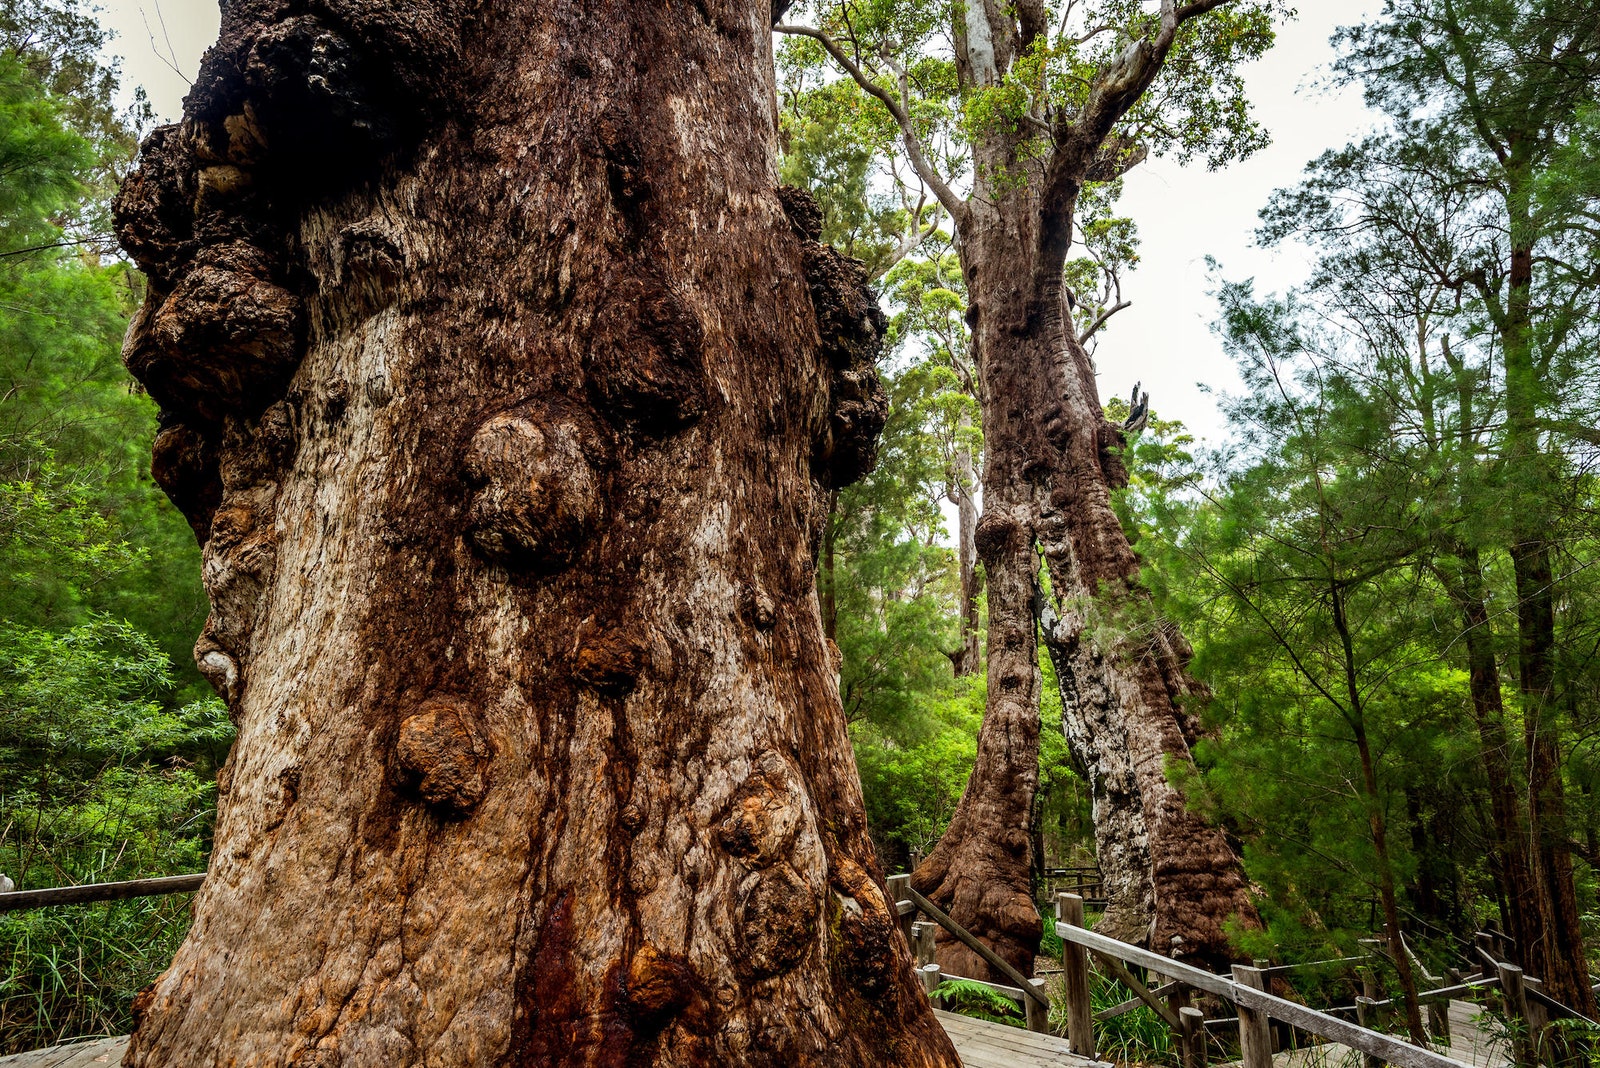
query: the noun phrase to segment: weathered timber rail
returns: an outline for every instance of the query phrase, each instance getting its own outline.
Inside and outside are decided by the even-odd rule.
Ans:
[[[1206,1025],[1238,1026],[1243,1068],[1272,1068],[1274,1051],[1272,1020],[1360,1053],[1368,1068],[1383,1062],[1407,1068],[1467,1068],[1467,1064],[1362,1025],[1394,1002],[1359,996],[1356,1004],[1322,1012],[1270,994],[1267,982],[1296,966],[1234,966],[1231,976],[1218,975],[1096,933],[1084,925],[1084,899],[1076,893],[1056,895],[1056,934],[1063,940],[1063,990],[1067,1019],[1066,1041],[1051,1036],[1045,979],[1025,977],[911,886],[909,875],[896,875],[887,881],[925,989],[931,996],[946,976],[933,959],[935,927],[942,927],[1016,985],[974,980],[1018,1004],[1028,1031],[938,1013],[968,1068],[1023,1068],[1076,1063],[1081,1068],[1095,1063],[1094,1025],[1144,1005],[1153,1010],[1172,1031],[1186,1068],[1206,1068]],[[1419,1000],[1428,1007],[1435,1037],[1450,1042],[1449,1010],[1462,1004],[1455,997],[1498,989],[1509,1016],[1523,1025],[1514,1028],[1513,1061],[1520,1067],[1539,1063],[1541,1037],[1553,1014],[1578,1015],[1541,993],[1539,982],[1499,956],[1500,940],[1481,932],[1474,948],[1482,973],[1472,980],[1451,971],[1452,985],[1420,993]],[[203,885],[204,873],[0,893],[0,912],[191,892]],[[122,1038],[65,1045],[0,1060],[0,1068],[71,1068],[120,1060]],[[1089,998],[1089,957],[1135,994],[1133,999],[1093,1014]],[[1208,1020],[1188,1001],[1196,990],[1236,1005],[1238,1017]],[[1307,965],[1352,967],[1370,957],[1350,957]],[[1152,990],[1133,970],[1165,979]],[[1361,1022],[1354,1024],[1335,1015],[1354,1011]]]
[[[1235,965],[1230,976],[1223,976],[1099,934],[1084,927],[1084,900],[1076,894],[1058,894],[1056,932],[1063,942],[1063,979],[1069,1053],[1088,1059],[1095,1058],[1095,1024],[1144,1004],[1153,1010],[1172,1031],[1186,1068],[1204,1068],[1207,1058],[1205,1024],[1203,1011],[1188,1004],[1194,991],[1220,998],[1236,1007],[1241,1050],[1243,1068],[1272,1068],[1274,1052],[1273,1021],[1359,1052],[1367,1064],[1386,1063],[1406,1068],[1468,1068],[1467,1063],[1269,993],[1268,979],[1289,969]],[[1015,985],[983,984],[1020,1004],[1030,1030],[1049,1032],[1048,1001],[1041,979],[1026,979],[909,886],[909,876],[898,875],[888,882],[916,958],[924,987],[931,995],[944,977],[933,958],[935,924],[976,951]],[[1089,1000],[1089,956],[1136,994],[1136,998],[1095,1015]],[[1450,995],[1463,992],[1460,986],[1430,993],[1430,999],[1447,1005]],[[1494,984],[1515,983],[1521,972],[1501,963],[1501,969],[1514,969],[1495,978]],[[1135,968],[1166,981],[1152,989],[1134,973]],[[1346,958],[1324,964],[1344,965],[1364,958]],[[1482,990],[1490,981],[1481,979],[1468,989]],[[1363,997],[1366,1007],[1376,1009],[1382,1004]]]
[[[160,896],[198,890],[206,878],[204,873],[190,874],[123,881],[0,893],[0,913],[52,906],[81,904],[149,896]]]

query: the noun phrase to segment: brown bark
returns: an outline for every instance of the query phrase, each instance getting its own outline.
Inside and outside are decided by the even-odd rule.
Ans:
[[[156,132],[118,202],[120,236],[152,278],[126,357],[166,412],[157,468],[201,535],[212,613],[196,654],[229,702],[240,736],[220,779],[215,851],[190,934],[167,972],[138,998],[129,1065],[957,1065],[918,988],[870,847],[814,586],[827,491],[869,468],[885,404],[870,365],[883,324],[858,266],[818,244],[815,206],[776,190],[767,5],[467,5],[323,0],[308,7],[235,0],[178,127]]]
[[[1457,546],[1461,563],[1456,574],[1445,574],[1446,585],[1462,610],[1469,676],[1469,692],[1483,760],[1489,797],[1496,866],[1504,902],[1500,911],[1513,940],[1516,961],[1534,974],[1539,974],[1526,952],[1534,943],[1536,927],[1525,905],[1534,900],[1526,826],[1519,797],[1521,793],[1514,768],[1512,742],[1506,725],[1497,658],[1494,649],[1492,627],[1485,598],[1482,568],[1475,548]]]
[[[943,839],[913,875],[913,884],[1023,971],[1031,969],[1039,927],[1029,889],[1028,827],[1038,778],[1038,624],[1061,683],[1066,733],[1075,758],[1087,771],[1094,801],[1098,858],[1113,905],[1100,927],[1116,936],[1213,963],[1230,958],[1226,923],[1258,924],[1240,860],[1221,832],[1191,812],[1167,774],[1171,765],[1187,763],[1198,724],[1181,704],[1194,688],[1185,671],[1189,650],[1175,628],[1154,618],[1147,593],[1138,584],[1138,562],[1110,502],[1110,490],[1126,477],[1112,451],[1119,438],[1102,413],[1089,358],[1063,314],[1062,272],[1084,181],[1110,179],[1141,157],[1111,131],[1157,76],[1178,25],[1175,20],[1100,73],[1081,113],[1057,126],[1048,155],[1022,182],[1014,179],[1040,155],[1030,130],[996,128],[974,147],[975,196],[947,207],[956,221],[982,399],[985,458],[978,546],[988,577],[988,699],[973,776]],[[979,4],[964,12],[954,29],[958,72],[965,85],[990,85],[1026,47],[1025,28],[1009,10]],[[988,976],[988,970],[951,941],[940,944],[940,963],[965,975]],[[1051,577],[1048,604],[1038,581],[1041,558]]]
[[[1374,848],[1388,951],[1401,985],[1408,1031],[1412,1040],[1420,1046],[1427,1047],[1427,1037],[1423,1027],[1415,977],[1399,920],[1395,874],[1388,843],[1384,801],[1378,782],[1375,762],[1365,724],[1365,708],[1358,679],[1352,635],[1346,614],[1343,587],[1335,575],[1329,585],[1328,598],[1335,630],[1340,638],[1347,703],[1346,714],[1357,749],[1362,772],[1362,790],[1368,813],[1369,836]]]

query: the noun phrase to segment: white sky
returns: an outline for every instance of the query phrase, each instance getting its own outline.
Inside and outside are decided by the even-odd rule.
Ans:
[[[1305,163],[1326,149],[1347,143],[1373,122],[1355,91],[1334,95],[1321,88],[1333,53],[1327,41],[1337,26],[1358,23],[1377,8],[1377,0],[1302,0],[1299,19],[1281,28],[1275,49],[1246,72],[1255,113],[1272,134],[1273,145],[1250,159],[1215,173],[1158,159],[1147,162],[1128,177],[1122,209],[1138,223],[1142,240],[1140,265],[1124,283],[1124,297],[1133,303],[1108,326],[1097,353],[1102,399],[1126,394],[1141,379],[1159,416],[1184,420],[1197,435],[1217,443],[1224,426],[1214,401],[1198,388],[1203,382],[1222,392],[1234,389],[1239,381],[1209,326],[1215,314],[1204,258],[1215,256],[1229,279],[1255,276],[1262,291],[1277,290],[1303,279],[1307,264],[1296,250],[1269,252],[1253,246],[1257,214],[1273,190],[1295,183]],[[111,50],[122,57],[125,82],[144,86],[159,117],[175,119],[202,52],[216,37],[219,13],[214,0],[102,0],[101,21],[118,34]]]

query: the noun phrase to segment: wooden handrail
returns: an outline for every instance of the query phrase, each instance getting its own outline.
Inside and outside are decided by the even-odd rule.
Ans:
[[[0,893],[0,913],[18,910],[60,905],[78,904],[150,896],[159,896],[197,890],[205,880],[205,873],[180,875],[115,882]]]
[[[1111,956],[1226,999],[1246,1011],[1284,1021],[1297,1028],[1344,1045],[1403,1068],[1463,1068],[1463,1063],[1388,1035],[1375,1032],[1239,982],[1064,922],[1056,923],[1056,934],[1063,940],[1101,954]],[[1258,970],[1238,968],[1235,974],[1249,972],[1260,982]]]
[[[907,884],[904,889],[912,903],[969,948],[975,952],[987,963],[1009,979],[1031,999],[1042,1008],[1049,1009],[1049,998],[1008,962],[959,925],[929,900]]]

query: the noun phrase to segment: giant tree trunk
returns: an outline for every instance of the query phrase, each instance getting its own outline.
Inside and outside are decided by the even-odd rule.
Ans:
[[[138,998],[129,1065],[957,1065],[919,990],[869,843],[838,696],[826,661],[814,579],[826,490],[868,468],[885,404],[870,365],[882,323],[859,268],[819,245],[816,208],[776,190],[767,4],[729,0],[691,5],[319,1],[289,10],[267,0],[235,0],[179,127],[156,131],[118,202],[121,238],[151,276],[151,295],[128,337],[127,360],[166,412],[154,468],[201,535],[213,612],[196,654],[229,702],[240,736],[221,776],[215,850],[191,931],[168,971]]]
[[[1054,606],[1043,632],[1061,687],[1064,729],[1076,760],[1087,769],[1094,809],[1098,859],[1110,903],[1099,929],[1127,941],[1147,941],[1155,951],[1218,965],[1232,958],[1226,924],[1259,925],[1239,856],[1220,830],[1192,811],[1171,773],[1194,765],[1190,748],[1200,735],[1198,716],[1183,703],[1204,693],[1186,673],[1191,650],[1177,628],[1158,616],[1138,577],[1138,560],[1111,502],[1111,491],[1127,480],[1114,448],[1122,439],[1103,415],[1091,360],[1066,322],[1058,281],[1053,281],[1037,299],[1042,329],[1057,338],[1057,403],[1040,410],[1056,465],[1038,480],[1041,499],[1039,545],[1051,578]]]
[[[976,540],[978,509],[974,494],[978,486],[971,448],[962,445],[957,452],[953,495],[958,511],[957,545],[960,588],[960,649],[952,658],[955,676],[975,675],[982,662],[982,632],[979,610],[979,598],[982,592],[982,579],[978,567]],[[963,411],[960,424],[963,431],[971,429],[971,416]]]
[[[1151,941],[1158,950],[1214,962],[1230,957],[1225,923],[1259,924],[1238,857],[1220,831],[1193,813],[1167,775],[1172,764],[1190,764],[1197,723],[1179,702],[1195,688],[1184,672],[1189,650],[1174,627],[1154,619],[1147,593],[1137,583],[1137,560],[1110,501],[1110,488],[1125,476],[1109,449],[1115,437],[1101,410],[1089,359],[1063,317],[1059,267],[1039,270],[1039,208],[1020,190],[1002,208],[974,200],[960,243],[976,360],[983,385],[984,511],[976,539],[988,576],[988,699],[975,769],[948,831],[912,879],[916,886],[1023,971],[1031,967],[1040,927],[1031,893],[1028,834],[1038,775],[1038,639],[1040,624],[1062,688],[1064,726],[1074,757],[1087,772],[1093,800],[1097,853],[1112,905],[1099,929],[1132,942]],[[940,963],[960,974],[988,977],[988,968],[952,940],[940,944]],[[1041,556],[1051,578],[1048,598],[1038,582]]]
[[[1152,84],[1178,29],[1176,9],[1169,9],[1157,40],[1131,47],[1095,79],[1081,115],[1058,126],[1044,162],[1032,132],[998,123],[974,145],[975,194],[950,208],[956,221],[981,398],[985,447],[982,517],[976,542],[988,576],[987,703],[974,772],[945,836],[914,875],[912,883],[1024,971],[1031,969],[1040,927],[1030,891],[1029,830],[1038,774],[1038,639],[1041,628],[1061,685],[1067,742],[1091,781],[1098,856],[1112,904],[1102,930],[1168,952],[1217,963],[1231,956],[1225,924],[1259,925],[1239,858],[1221,832],[1191,812],[1167,772],[1188,762],[1198,723],[1180,704],[1193,688],[1185,670],[1189,650],[1175,628],[1157,618],[1138,580],[1138,562],[1110,502],[1111,487],[1126,477],[1110,448],[1117,439],[1100,406],[1091,361],[1064,316],[1062,278],[1078,196],[1086,180],[1113,180],[1144,157],[1141,148],[1112,134],[1113,126]],[[953,27],[958,75],[964,85],[991,86],[1042,30],[1037,7],[971,5]],[[986,977],[989,970],[952,942],[941,947],[940,962],[962,973]],[[1049,571],[1049,596],[1040,587],[1041,562]],[[1184,19],[1205,9],[1189,4]]]

